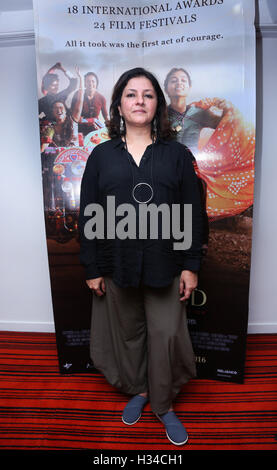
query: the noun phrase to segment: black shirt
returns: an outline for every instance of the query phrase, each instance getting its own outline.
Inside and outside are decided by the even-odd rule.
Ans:
[[[148,146],[138,166],[131,155],[127,151],[121,138],[110,140],[95,147],[88,159],[81,186],[79,227],[81,246],[80,259],[86,270],[86,280],[107,275],[111,276],[116,284],[122,287],[132,286],[137,287],[141,283],[155,287],[162,287],[170,284],[176,276],[183,270],[198,271],[200,267],[202,239],[202,229],[203,217],[197,180],[192,161],[193,157],[190,151],[183,145],[177,142],[171,142],[160,140]],[[192,204],[192,243],[190,248],[186,250],[173,250],[173,238],[163,240],[159,224],[159,239],[141,239],[137,237],[133,239],[96,239],[88,240],[83,233],[86,222],[93,216],[84,216],[84,210],[89,203],[96,203],[102,206],[106,215],[106,206],[107,196],[115,196],[115,210],[123,203],[133,204],[138,214],[139,204],[135,202],[132,196],[133,186],[140,182],[145,182],[153,187],[154,194],[150,203],[158,206],[162,204]],[[121,219],[123,217],[116,217],[116,222]]]

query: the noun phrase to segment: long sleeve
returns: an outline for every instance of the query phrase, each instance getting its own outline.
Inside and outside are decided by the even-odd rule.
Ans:
[[[68,86],[64,89],[57,93],[56,97],[59,99],[63,99],[65,101],[71,92],[72,93],[77,87],[78,83],[78,79],[74,77],[73,76],[71,73],[67,72],[67,76],[69,80],[69,82]]]
[[[184,261],[184,270],[197,271],[200,269],[202,254],[203,226],[203,209],[202,207],[198,181],[193,165],[193,157],[190,151],[186,149],[185,152],[182,178],[181,185],[181,194],[183,204],[192,204],[192,243],[190,248],[184,251],[185,258]]]
[[[91,240],[87,239],[84,232],[85,225],[90,217],[84,215],[85,208],[89,203],[98,203],[98,175],[96,150],[94,150],[87,160],[87,164],[83,176],[81,185],[80,204],[79,225],[80,247],[80,260],[82,265],[84,265],[86,274],[86,279],[93,279],[101,276],[97,266],[97,258],[96,254],[97,246],[97,242],[95,238]]]

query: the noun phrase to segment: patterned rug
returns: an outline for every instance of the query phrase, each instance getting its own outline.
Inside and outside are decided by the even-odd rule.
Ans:
[[[100,373],[68,375],[61,376],[59,372],[55,338],[55,334],[39,333],[0,332],[0,449],[19,450],[88,450],[95,449],[155,451],[190,450],[277,450],[277,335],[249,335],[247,339],[247,353],[244,385],[210,380],[192,380],[180,393],[175,404],[175,412],[185,425],[189,434],[188,444],[178,449],[167,440],[163,427],[147,405],[140,421],[135,426],[125,426],[121,420],[121,414],[128,397],[111,387]]]

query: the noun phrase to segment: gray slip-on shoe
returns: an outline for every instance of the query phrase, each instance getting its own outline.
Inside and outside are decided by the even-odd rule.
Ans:
[[[166,432],[167,438],[168,436],[169,441],[175,445],[184,445],[188,439],[188,435],[186,430],[184,426],[175,414],[173,410],[161,415],[156,414],[159,420],[164,424]]]
[[[144,397],[140,395],[135,395],[127,404],[123,410],[122,419],[123,422],[128,425],[132,425],[134,424],[140,419],[142,411],[144,407],[148,401],[148,397]]]

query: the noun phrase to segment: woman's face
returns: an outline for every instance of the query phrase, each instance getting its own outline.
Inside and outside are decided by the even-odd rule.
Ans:
[[[54,79],[50,85],[49,84],[48,90],[47,88],[48,93],[52,94],[56,94],[58,92],[59,86],[59,82],[56,78],[55,81]]]
[[[122,115],[125,120],[126,126],[131,125],[142,127],[150,125],[155,115],[158,101],[156,92],[150,80],[143,76],[136,77],[129,80],[122,94],[120,107],[118,107],[120,115]]]
[[[53,114],[55,121],[60,122],[64,122],[64,121],[66,117],[66,111],[65,107],[63,103],[56,102],[53,106]]]
[[[97,80],[95,76],[93,75],[88,75],[85,79],[85,87],[87,91],[89,94],[94,93],[97,87]]]
[[[189,79],[186,73],[181,70],[174,72],[170,75],[167,86],[167,93],[169,97],[169,98],[178,97],[183,97],[188,96],[190,89]]]

